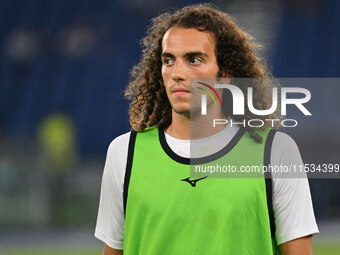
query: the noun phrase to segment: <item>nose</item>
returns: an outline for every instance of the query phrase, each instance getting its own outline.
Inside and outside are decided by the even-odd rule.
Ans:
[[[175,63],[173,70],[171,74],[171,78],[176,82],[180,81],[184,81],[188,79],[187,71],[185,67],[185,64],[181,61],[176,61],[176,65]]]

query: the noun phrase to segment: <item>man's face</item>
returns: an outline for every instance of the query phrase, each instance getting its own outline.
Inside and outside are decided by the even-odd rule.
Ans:
[[[215,52],[215,41],[208,32],[201,32],[193,28],[172,27],[164,35],[162,43],[162,76],[168,97],[171,105],[174,112],[190,116],[190,78],[215,78],[217,75],[219,70],[216,59]]]

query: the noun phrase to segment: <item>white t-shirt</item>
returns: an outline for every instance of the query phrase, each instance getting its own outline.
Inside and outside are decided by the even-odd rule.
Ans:
[[[114,139],[109,146],[103,174],[95,237],[114,249],[123,250],[124,226],[123,194],[123,184],[126,166],[130,131]],[[276,229],[276,238],[278,245],[294,239],[313,234],[319,233],[314,214],[311,198],[308,180],[307,178],[280,178],[279,174],[272,173],[273,197],[273,207]],[[165,133],[166,140],[171,149],[180,156],[190,158],[190,144],[195,143],[195,155],[191,157],[200,157],[209,155],[218,151],[227,145],[237,132],[239,127],[235,126],[229,127],[207,139],[193,140],[195,141],[177,139]],[[298,147],[291,137],[281,132],[276,132],[273,140],[270,163],[272,166],[289,165],[302,165],[302,161]]]

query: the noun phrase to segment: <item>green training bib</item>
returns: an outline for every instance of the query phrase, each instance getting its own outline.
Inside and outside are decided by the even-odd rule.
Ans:
[[[256,178],[213,178],[206,173],[200,173],[201,177],[197,178],[190,177],[190,160],[176,155],[167,144],[163,131],[153,127],[139,133],[131,132],[129,151],[124,187],[125,226],[124,239],[124,255],[135,255],[139,254],[154,255],[217,255],[221,254],[230,255],[266,255],[279,253],[271,228],[274,223],[269,215],[272,210],[268,205],[267,195],[272,193],[266,190],[266,180],[263,175]],[[266,164],[266,152],[271,145],[267,139],[270,128],[258,133],[264,138],[262,143],[257,143],[241,128],[229,144],[220,151],[212,155],[192,161],[199,165],[229,164],[235,166],[239,169],[244,165],[257,166]]]

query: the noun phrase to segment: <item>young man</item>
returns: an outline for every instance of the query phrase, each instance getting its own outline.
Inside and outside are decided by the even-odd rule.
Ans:
[[[103,175],[99,209],[95,236],[105,243],[104,254],[142,254],[241,254],[276,254],[295,255],[312,254],[312,235],[318,232],[313,210],[308,183],[306,178],[241,178],[208,178],[190,179],[190,124],[194,116],[190,110],[190,98],[193,94],[189,83],[191,78],[263,78],[271,76],[254,51],[255,45],[248,34],[238,28],[228,15],[219,11],[208,5],[193,5],[171,14],[165,13],[156,18],[143,41],[145,47],[141,61],[132,71],[132,79],[126,91],[127,97],[132,100],[130,107],[130,121],[133,131],[119,136],[110,144]],[[221,158],[239,166],[251,162],[258,164],[269,163],[273,165],[302,164],[300,153],[294,141],[284,133],[260,130],[249,127],[243,128],[234,125],[221,128],[200,146],[210,149],[194,157],[198,163],[208,163],[207,158],[215,160]],[[266,90],[271,84],[267,82],[255,88],[256,109],[266,109],[269,103]],[[215,108],[214,116],[225,117],[224,111]],[[238,119],[228,112],[228,119]]]

